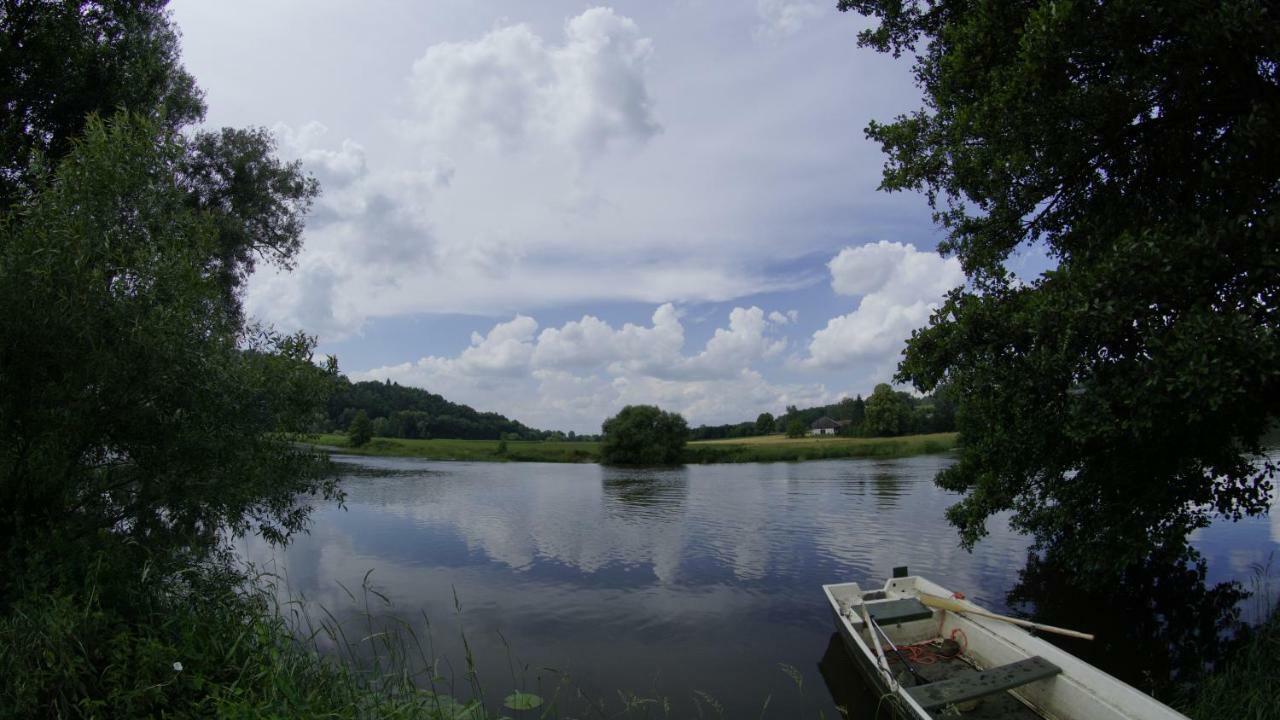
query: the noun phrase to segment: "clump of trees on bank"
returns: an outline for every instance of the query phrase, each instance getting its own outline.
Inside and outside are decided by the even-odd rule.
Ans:
[[[663,411],[656,406],[642,405],[630,405],[625,407],[615,416],[605,421],[602,426],[601,461],[607,464],[624,465],[674,465],[682,462],[685,445],[689,435],[687,423],[680,414]]]

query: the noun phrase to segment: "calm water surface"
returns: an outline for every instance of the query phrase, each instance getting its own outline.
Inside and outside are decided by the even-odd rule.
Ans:
[[[362,614],[342,586],[358,595],[363,576],[392,601],[391,611],[423,631],[429,618],[435,651],[461,669],[460,629],[465,631],[489,698],[500,698],[516,686],[546,692],[564,672],[585,695],[606,697],[615,708],[618,689],[671,699],[673,717],[693,715],[696,690],[716,698],[730,717],[755,716],[769,696],[768,717],[837,716],[837,702],[862,717],[871,698],[844,679],[848,664],[832,641],[831,619],[819,586],[849,580],[878,585],[900,564],[998,611],[1010,610],[1007,598],[1026,562],[1027,541],[996,520],[974,553],[962,551],[942,512],[956,497],[933,486],[932,477],[950,461],[942,455],[907,459],[701,466],[656,471],[616,469],[590,465],[431,462],[408,459],[335,458],[348,470],[346,509],[323,505],[314,512],[311,532],[280,552],[251,541],[244,552],[257,564],[287,577],[289,590],[325,607],[353,625]],[[1244,579],[1280,545],[1280,516],[1214,526],[1196,534],[1195,543],[1209,561],[1209,580]],[[804,681],[801,689],[779,666],[794,666]]]

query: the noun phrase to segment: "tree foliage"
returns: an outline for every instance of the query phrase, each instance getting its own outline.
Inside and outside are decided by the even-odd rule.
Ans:
[[[369,443],[373,435],[373,430],[371,422],[367,414],[363,410],[359,410],[355,414],[348,429],[348,438],[349,442],[352,447],[360,447]]]
[[[182,716],[205,713],[251,716],[281,714],[274,683],[246,683],[237,668],[259,667],[261,676],[307,678],[308,687],[289,703],[342,681],[293,645],[284,625],[264,616],[266,595],[254,594],[252,580],[234,569],[228,539],[251,530],[278,541],[303,527],[309,504],[299,496],[341,497],[324,459],[292,443],[315,423],[338,373],[332,357],[322,368],[313,362],[314,340],[246,324],[240,310],[239,285],[259,258],[287,266],[299,247],[302,215],[317,188],[295,166],[278,162],[261,130],[182,134],[204,114],[199,92],[178,62],[177,36],[160,1],[0,1],[0,472],[0,716]]]
[[[662,411],[657,406],[639,405],[625,406],[616,416],[605,421],[602,426],[603,438],[601,448],[601,458],[604,463],[622,465],[673,465],[679,463],[688,435],[688,427],[684,418],[676,413]]]
[[[162,132],[171,133],[204,117],[204,104],[193,79],[181,66],[177,34],[167,19],[166,0],[113,1],[109,0],[72,0],[67,2],[3,1],[0,5],[0,137],[0,212],[32,190],[32,164],[40,158],[53,163],[69,153],[85,128],[86,118],[93,113],[108,115],[122,108],[152,120]]]
[[[808,426],[799,417],[794,417],[786,424],[786,435],[790,438],[799,438],[805,436],[808,431]]]
[[[181,65],[178,37],[165,8],[168,0],[46,2],[6,0],[0,6],[0,168],[0,213],[38,192],[42,165],[54,165],[72,151],[92,114],[107,117],[121,110],[149,120],[156,134],[174,150],[165,160],[189,203],[205,217],[214,231],[212,246],[199,251],[203,270],[219,279],[224,306],[239,315],[241,287],[260,259],[288,269],[300,248],[304,217],[319,191],[317,181],[303,174],[299,162],[285,163],[276,158],[273,136],[263,128],[181,131],[203,119],[205,110],[199,88]]]
[[[213,547],[222,528],[255,529],[277,538],[299,528],[303,516],[293,497],[303,491],[335,492],[311,456],[295,451],[273,432],[301,432],[307,414],[323,402],[337,368],[321,369],[311,363],[312,341],[302,336],[286,337],[244,326],[223,310],[218,280],[200,270],[217,245],[216,229],[208,216],[191,210],[172,173],[172,160],[183,148],[164,140],[152,123],[121,115],[109,124],[91,119],[84,137],[19,214],[0,226],[0,451],[0,545],[13,549],[56,533],[66,542],[113,531],[147,539],[148,547]]]
[[[346,429],[359,411],[365,412],[383,436],[407,438],[496,439],[504,437],[525,440],[551,439],[553,433],[532,428],[494,412],[480,412],[466,405],[451,402],[442,396],[423,389],[405,386],[391,382],[364,381],[353,383],[341,376],[328,403],[328,423],[332,428]]]
[[[188,202],[210,219],[215,229],[215,248],[206,261],[206,271],[218,278],[230,310],[239,311],[237,291],[255,268],[256,261],[261,258],[280,267],[290,268],[301,245],[304,218],[319,190],[318,181],[302,174],[300,162],[283,163],[275,157],[275,140],[267,130],[260,128],[223,128],[219,131],[199,131],[185,143],[185,151],[179,163],[180,182],[187,193]]]
[[[860,35],[860,43],[882,52],[912,54],[927,107],[866,130],[887,152],[883,190],[924,190],[948,236],[939,249],[958,256],[969,279],[910,341],[898,378],[927,391],[946,381],[954,387],[963,449],[959,461],[937,478],[943,487],[966,495],[948,514],[968,544],[983,536],[986,517],[1012,509],[1014,526],[1049,544],[1073,539],[1115,551],[1090,555],[1124,561],[1153,542],[1176,544],[1215,514],[1232,517],[1266,510],[1274,466],[1259,459],[1259,440],[1280,409],[1280,246],[1280,146],[1273,141],[1280,122],[1280,19],[1268,3],[1241,1],[963,3],[841,0],[840,8],[870,15],[878,22]],[[1011,276],[1003,263],[1015,250],[1042,247],[1057,267],[1028,282]]]
[[[719,425],[701,425],[691,429],[689,439],[694,441],[703,440],[752,437],[767,434],[767,432],[762,431],[757,423],[752,421],[745,421],[738,423]]]
[[[876,386],[865,404],[865,434],[873,436],[896,436],[904,433],[910,427],[911,407],[909,399],[905,393],[894,391],[890,385],[882,383]]]

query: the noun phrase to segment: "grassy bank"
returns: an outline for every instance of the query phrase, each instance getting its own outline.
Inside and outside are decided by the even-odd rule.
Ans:
[[[1256,629],[1252,638],[1229,661],[1226,666],[1203,681],[1193,692],[1194,699],[1181,708],[1188,716],[1197,720],[1269,720],[1280,716],[1280,645],[1280,611],[1271,615],[1268,621]]]
[[[889,438],[867,438],[815,437],[791,438],[776,436],[693,442],[686,445],[684,461],[692,464],[797,461],[858,457],[893,458],[945,452],[956,447],[956,436],[954,432]],[[361,448],[349,448],[346,435],[324,434],[313,437],[315,444],[346,453],[373,456],[415,457],[439,460],[553,462],[599,462],[599,443],[475,440],[376,438]]]
[[[536,462],[596,462],[599,458],[599,442],[565,442],[511,441],[483,440],[378,438],[359,448],[349,447],[347,436],[339,434],[322,434],[311,438],[317,445],[347,454],[374,456],[417,457],[425,459],[504,462],[509,461]]]
[[[436,677],[408,665],[402,637],[362,639],[363,664],[320,649],[321,640],[340,639],[340,630],[331,625],[307,628],[290,608],[281,607],[264,587],[223,567],[200,564],[174,572],[161,572],[146,562],[130,563],[146,553],[132,548],[120,549],[117,538],[103,537],[107,548],[79,583],[35,573],[16,580],[23,591],[0,616],[0,720],[42,717],[128,718],[140,717],[203,718],[313,717],[340,718],[420,718],[424,720],[483,719],[497,717],[474,704],[464,705],[454,698]]]

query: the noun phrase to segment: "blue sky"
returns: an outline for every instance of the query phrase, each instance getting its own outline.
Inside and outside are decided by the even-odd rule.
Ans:
[[[305,249],[291,273],[265,269],[253,277],[245,300],[252,315],[285,330],[311,331],[353,379],[391,378],[541,427],[592,432],[624,403],[647,402],[682,412],[694,424],[730,422],[863,392],[890,378],[904,340],[951,286],[964,282],[957,264],[932,252],[939,238],[922,196],[876,192],[883,157],[862,133],[870,119],[887,120],[920,104],[908,63],[856,48],[856,33],[867,21],[834,10],[834,0],[684,0],[612,3],[485,1],[260,2],[179,0],[171,7],[183,33],[184,61],[207,94],[210,125],[261,125],[275,130],[283,157],[301,160],[325,188],[308,222]],[[1044,260],[1033,255],[1014,263],[1036,272]]]

